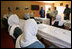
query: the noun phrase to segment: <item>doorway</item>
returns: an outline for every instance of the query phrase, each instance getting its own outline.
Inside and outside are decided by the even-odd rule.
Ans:
[[[51,5],[45,5],[45,17],[46,19],[46,15],[49,7],[50,9],[51,7]]]
[[[56,9],[57,7],[58,15],[62,16],[61,17],[61,20],[64,20],[64,16],[63,11],[64,13],[65,7],[63,6],[57,6]]]

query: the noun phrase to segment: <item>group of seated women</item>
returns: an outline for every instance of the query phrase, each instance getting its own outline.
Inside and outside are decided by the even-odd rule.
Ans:
[[[45,48],[44,44],[43,44],[38,40],[36,36],[37,34],[38,29],[37,24],[34,19],[28,19],[30,18],[25,15],[24,20],[23,24],[24,22],[23,28],[23,32],[21,29],[20,24],[19,26],[20,22],[18,16],[14,14],[15,15],[11,15],[8,19],[9,28],[9,32],[10,36],[12,36],[15,40],[14,39],[15,43],[15,47],[18,48]]]

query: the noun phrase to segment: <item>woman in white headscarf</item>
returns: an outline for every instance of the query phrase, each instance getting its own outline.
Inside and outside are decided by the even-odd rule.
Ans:
[[[8,23],[8,19],[11,14],[4,14],[3,19],[2,17],[2,22],[6,30],[8,30],[8,25],[9,27]]]
[[[11,15],[8,19],[9,28],[8,29],[9,34],[14,40],[15,43],[17,41],[15,40],[19,37],[18,36],[22,34],[22,32],[21,28],[19,24],[20,24],[18,16],[16,14],[12,14],[14,15]]]
[[[25,20],[24,27],[24,31],[17,39],[16,44],[16,48],[45,48],[43,44],[38,40],[36,36],[37,34],[38,29],[37,24],[34,19],[27,19],[29,20]]]
[[[29,12],[28,8],[29,9],[26,5],[25,8],[24,20],[26,20],[30,18]]]
[[[21,19],[20,21],[19,17],[15,14],[11,15],[8,19],[9,28],[8,29],[10,36],[11,36],[15,39],[17,39],[18,36],[24,31],[23,28],[25,20],[29,19],[30,18],[28,13],[25,13],[24,18],[24,20]],[[15,32],[16,32],[16,33],[15,34]],[[20,32],[21,32],[21,33],[20,34]]]
[[[34,14],[35,13],[31,12],[30,17],[32,19],[34,19]]]
[[[25,13],[24,16],[24,20],[26,20],[30,18],[29,13]]]
[[[52,25],[57,27],[64,28],[64,23],[65,22],[61,21],[61,17],[62,16],[58,15],[56,16],[56,20],[54,20]]]

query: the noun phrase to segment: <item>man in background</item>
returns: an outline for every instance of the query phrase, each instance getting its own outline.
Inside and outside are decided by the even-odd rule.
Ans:
[[[52,12],[53,20],[55,20],[58,13],[57,9],[55,8],[57,7],[54,7],[54,11]]]
[[[44,12],[43,7],[41,7],[40,13],[40,17],[43,18],[45,18],[45,10]]]
[[[52,12],[50,8],[48,8],[47,14],[47,18],[51,19],[50,20],[50,26],[52,22]]]
[[[64,20],[69,20],[69,18],[71,11],[71,7],[70,9],[68,4],[66,4],[66,7],[64,11]]]

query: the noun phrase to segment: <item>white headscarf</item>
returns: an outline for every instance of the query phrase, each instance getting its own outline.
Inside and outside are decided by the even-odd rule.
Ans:
[[[29,13],[25,13],[24,16],[25,19],[29,19],[30,18]]]
[[[19,19],[17,15],[15,14],[11,15],[8,19],[8,22],[9,26],[15,25],[13,24],[19,25]]]
[[[24,26],[24,31],[22,35],[24,36],[21,36],[17,39],[16,44],[16,48],[26,47],[37,41],[38,41],[36,36],[38,29],[37,24],[34,19],[29,19],[25,21]],[[24,38],[25,38],[25,39],[24,40]]]
[[[64,23],[65,22],[61,21],[61,17],[62,16],[58,15],[56,16],[56,20],[54,20],[52,26],[56,21],[60,21],[59,22],[58,26],[62,26]]]
[[[18,16],[15,14],[11,15],[8,19],[9,29],[8,27],[9,35],[12,36],[15,40],[15,38],[13,34],[16,27],[19,27],[20,29],[19,22],[20,24]],[[11,27],[11,28],[10,29],[10,27]]]
[[[24,28],[24,33],[26,33],[26,37],[29,37],[28,33],[29,34],[32,36],[36,36],[38,29],[38,27],[36,21],[33,19],[29,19],[25,21]],[[27,39],[26,38],[26,40],[27,40]]]
[[[14,35],[13,36],[15,28],[17,27],[21,28],[20,27],[19,25],[15,25],[15,24],[10,28],[9,33],[9,35],[13,37],[15,39],[16,39]]]

